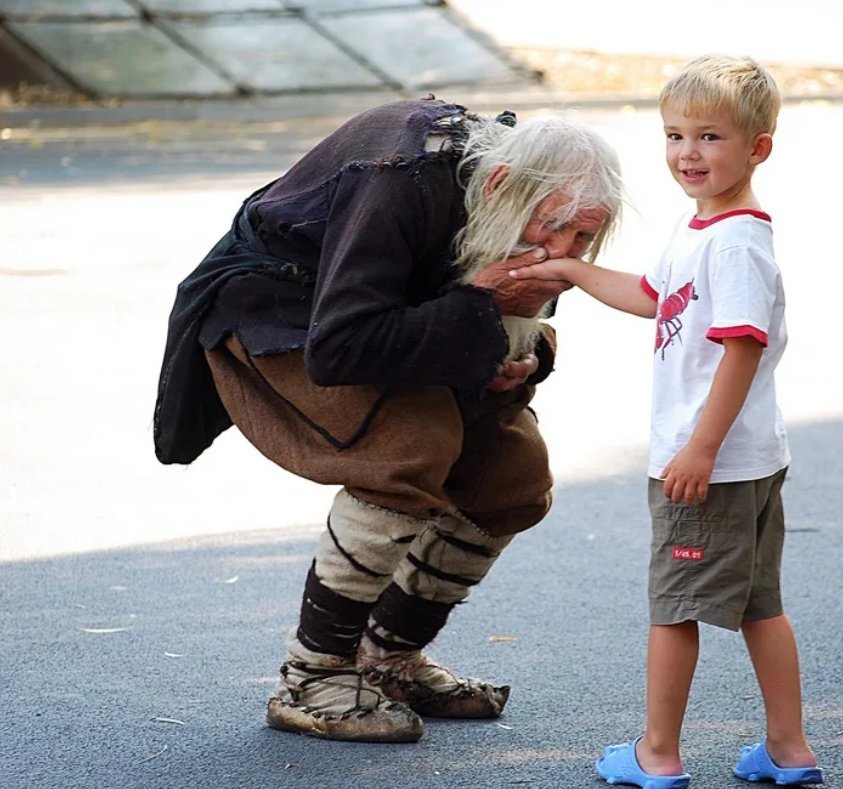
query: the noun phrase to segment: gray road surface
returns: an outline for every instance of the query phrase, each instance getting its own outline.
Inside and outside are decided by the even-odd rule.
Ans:
[[[313,548],[313,539],[291,539],[284,529],[169,542],[152,546],[0,565],[2,608],[0,783],[9,789],[150,789],[302,787],[471,788],[522,786],[563,789],[600,787],[591,767],[601,745],[635,735],[642,728],[648,526],[642,473],[559,487],[552,516],[538,528],[516,539],[487,580],[455,614],[430,653],[468,673],[511,683],[514,689],[505,717],[485,722],[427,721],[424,739],[413,745],[340,744],[272,731],[262,724],[262,707],[273,686],[284,632],[296,622],[298,599]],[[843,687],[839,559],[843,550],[839,464],[843,422],[833,421],[793,431],[794,470],[785,490],[791,521],[784,572],[785,594],[801,645],[808,731],[835,787],[843,770]],[[697,789],[727,789],[743,785],[730,776],[730,763],[741,746],[761,737],[762,706],[738,635],[706,627],[685,733],[686,766]]]

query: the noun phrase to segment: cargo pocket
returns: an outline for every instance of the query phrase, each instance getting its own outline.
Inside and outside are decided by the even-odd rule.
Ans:
[[[727,520],[722,513],[707,511],[705,505],[674,504],[663,496],[660,485],[656,494],[651,491],[652,536],[651,551],[650,596],[680,600],[705,600],[719,585],[724,562],[738,545],[738,541],[729,529]]]

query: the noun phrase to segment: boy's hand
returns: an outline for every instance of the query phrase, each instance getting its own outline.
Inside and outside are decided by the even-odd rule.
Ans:
[[[568,257],[546,259],[540,262],[528,261],[523,265],[508,271],[508,276],[522,284],[529,282],[553,282],[567,289],[575,286],[610,307],[643,317],[652,318],[656,313],[656,302],[641,288],[641,276],[632,273],[600,267],[577,258]]]
[[[521,280],[530,279],[547,280],[565,282],[568,288],[573,287],[569,279],[572,271],[577,266],[584,265],[582,261],[576,258],[554,258],[536,263],[530,263],[510,270],[509,274],[512,278]]]
[[[744,403],[760,361],[763,350],[762,344],[752,336],[740,336],[723,339],[724,353],[715,373],[707,400],[691,438],[662,471],[665,496],[676,504],[683,500],[690,506],[696,498],[701,502],[705,500],[717,454],[727,433]]]
[[[716,459],[716,452],[712,453],[689,443],[684,446],[661,472],[661,476],[664,480],[664,495],[674,503],[679,503],[683,501],[690,506],[697,501],[704,502],[706,498],[710,479]]]

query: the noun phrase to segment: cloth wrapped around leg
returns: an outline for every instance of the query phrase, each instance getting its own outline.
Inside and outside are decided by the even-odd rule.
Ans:
[[[471,587],[483,579],[503,549],[512,540],[511,536],[494,538],[484,533],[457,511],[445,514],[417,537],[396,573],[395,582],[386,589],[372,613],[358,653],[357,664],[370,683],[378,687],[390,698],[404,702],[421,715],[452,718],[492,718],[501,714],[509,696],[510,686],[498,686],[477,679],[461,677],[427,657],[421,651],[441,630],[454,606],[466,598]]]
[[[369,683],[356,665],[356,654],[369,614],[416,534],[425,528],[426,522],[367,504],[342,491],[337,496],[306,582],[298,630],[288,645],[288,657],[281,669],[281,682],[278,692],[268,701],[267,720],[271,727],[330,739],[387,742],[417,741],[423,732],[422,720],[406,704],[389,699],[381,689]]]

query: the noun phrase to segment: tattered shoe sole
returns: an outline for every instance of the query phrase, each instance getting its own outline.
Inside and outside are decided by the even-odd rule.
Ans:
[[[356,710],[340,716],[325,715],[301,705],[273,696],[268,703],[266,719],[269,726],[279,730],[299,733],[325,739],[366,742],[414,742],[419,740],[423,733],[423,723],[420,717],[406,705],[398,702],[392,702],[375,709]]]
[[[501,715],[510,695],[510,686],[494,686],[484,683],[470,685],[448,693],[437,693],[429,697],[408,700],[409,706],[418,714],[431,717],[476,719],[495,718]]]
[[[363,670],[367,681],[377,688],[387,697],[395,701],[404,703],[421,716],[460,719],[482,719],[495,718],[501,715],[510,695],[510,685],[497,686],[475,679],[462,679],[458,686],[449,690],[438,692],[418,681],[405,679],[392,672],[380,670],[374,667],[369,667]]]

